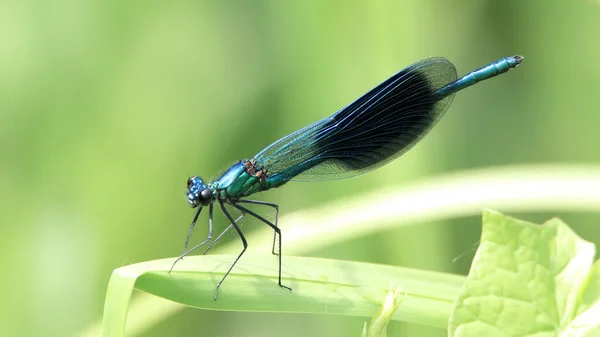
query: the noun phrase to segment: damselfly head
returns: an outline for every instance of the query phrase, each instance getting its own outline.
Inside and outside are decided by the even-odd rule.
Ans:
[[[187,185],[188,190],[187,195],[188,202],[192,208],[198,207],[199,205],[206,206],[210,204],[213,200],[213,194],[212,189],[205,185],[202,179],[196,176],[188,178]]]

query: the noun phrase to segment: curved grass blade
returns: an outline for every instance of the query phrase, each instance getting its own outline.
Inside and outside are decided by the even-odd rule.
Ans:
[[[106,298],[104,322],[104,336],[124,336],[128,302],[134,288],[189,306],[211,310],[233,310],[237,311],[315,313],[371,317],[378,311],[388,292],[390,281],[400,286],[406,294],[404,301],[393,316],[393,320],[410,322],[445,328],[453,303],[464,282],[464,276],[405,268],[356,262],[291,256],[286,259],[286,271],[284,278],[294,289],[292,293],[273,286],[277,281],[277,269],[269,258],[262,255],[250,255],[240,262],[231,273],[227,288],[222,289],[218,302],[213,300],[214,288],[235,257],[228,255],[186,257],[177,270],[168,274],[172,259],[167,259],[145,262],[116,269],[111,278]]]

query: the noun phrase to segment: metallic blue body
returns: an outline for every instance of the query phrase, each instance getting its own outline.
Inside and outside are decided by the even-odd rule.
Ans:
[[[215,188],[219,190],[227,188],[239,178],[241,174],[245,172],[243,163],[240,161],[235,164],[224,173],[219,179],[212,183],[215,187]]]
[[[364,173],[377,168],[400,156],[425,136],[447,110],[455,93],[479,82],[506,72],[520,64],[523,58],[518,56],[504,58],[469,73],[458,80],[453,64],[443,58],[431,58],[420,61],[402,70],[354,102],[332,115],[282,138],[261,151],[251,160],[240,161],[227,170],[219,179],[208,184],[215,198],[234,202],[244,197],[282,185],[291,180],[311,181],[344,178]],[[198,177],[188,192],[188,199],[193,207],[194,193],[206,186]]]
[[[224,200],[234,201],[240,198],[244,197],[273,188],[281,186],[289,180],[279,179],[277,175],[270,177],[261,178],[255,174],[249,174],[248,169],[249,161],[245,160],[237,163],[232,166],[218,179],[206,185],[200,177],[192,177],[188,193],[188,200],[193,200],[195,195],[206,189],[210,189],[214,197]]]
[[[279,286],[285,289],[292,290],[282,284],[281,267],[281,231],[277,224],[279,206],[273,203],[244,199],[253,194],[283,185],[291,180],[312,181],[347,178],[368,172],[384,165],[399,157],[420,141],[434,126],[449,108],[455,93],[472,85],[506,72],[520,64],[523,59],[520,55],[501,59],[466,75],[458,80],[454,65],[444,58],[430,58],[419,61],[401,70],[353,102],[332,115],[279,139],[255,155],[252,159],[239,161],[228,169],[220,178],[207,184],[200,178],[195,176],[188,179],[187,199],[190,206],[198,209],[190,227],[182,255],[175,262],[212,240],[214,206],[218,205],[230,224],[213,242],[205,252],[211,249],[224,233],[233,227],[242,241],[243,249],[217,285],[215,299],[218,295],[219,287],[247,248],[247,242],[238,223],[246,214],[252,216],[274,229],[273,254],[279,255]],[[209,227],[207,239],[186,251],[189,238],[203,207],[209,207]],[[248,204],[268,207],[276,211],[273,223],[244,205]],[[234,208],[242,214],[235,219],[227,208]],[[279,250],[275,250],[277,239]]]
[[[436,92],[437,95],[446,96],[455,93],[479,82],[496,76],[509,71],[511,69],[519,65],[524,58],[520,56],[514,56],[512,57],[506,57],[474,71],[473,71],[452,83],[449,84]]]

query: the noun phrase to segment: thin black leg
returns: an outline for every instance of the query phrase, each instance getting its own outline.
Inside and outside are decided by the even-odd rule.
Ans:
[[[218,296],[219,289],[224,280],[228,276],[232,269],[241,257],[246,250],[248,245],[245,237],[233,218],[221,200],[219,200],[220,205],[222,210],[226,216],[229,220],[231,224],[237,232],[243,244],[243,249],[237,257],[221,280],[217,284],[215,293],[214,300],[216,300]]]
[[[210,250],[219,242],[223,235],[227,232],[232,228],[233,228],[233,225],[230,224],[227,228],[220,233],[217,237],[202,254],[203,255],[204,255]],[[245,215],[243,212],[235,221],[237,224]]]
[[[211,204],[209,208],[209,229],[207,239],[195,246],[191,249],[186,251],[187,246],[189,237],[192,230],[195,225],[199,215],[202,208],[199,209],[194,218],[191,226],[188,232],[185,245],[184,251],[174,262],[169,271],[170,274],[176,263],[194,251],[208,242],[212,239],[213,231],[213,204]]]
[[[200,213],[201,213],[202,209],[200,206],[194,217],[187,234],[183,250],[182,254],[185,253],[188,246],[189,239],[193,230],[195,226]]]
[[[248,213],[269,226],[274,229],[279,236],[279,255],[278,253],[279,261],[279,275],[278,283],[280,287],[287,289],[291,291],[291,288],[286,286],[282,284],[281,279],[281,273],[282,259],[281,255],[282,241],[281,232],[279,228],[263,217],[252,211],[240,205],[234,204],[232,205],[244,213]]]
[[[239,203],[244,203],[261,205],[270,207],[274,208],[276,213],[275,216],[274,226],[278,228],[278,219],[279,205],[277,204],[266,202],[254,200],[240,200],[236,202]],[[272,253],[273,255],[277,255],[278,254],[275,250],[276,240],[278,231],[276,229],[274,232],[272,249]]]

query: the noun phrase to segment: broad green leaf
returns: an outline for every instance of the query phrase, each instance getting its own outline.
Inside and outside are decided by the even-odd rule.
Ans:
[[[592,267],[595,250],[594,245],[579,238],[568,226],[558,219],[553,219],[540,226],[532,223],[516,219],[491,211],[485,211],[483,215],[483,227],[480,245],[473,262],[468,278],[459,296],[449,323],[449,335],[458,337],[467,336],[589,336],[599,333],[600,319],[600,276],[597,263]]]

